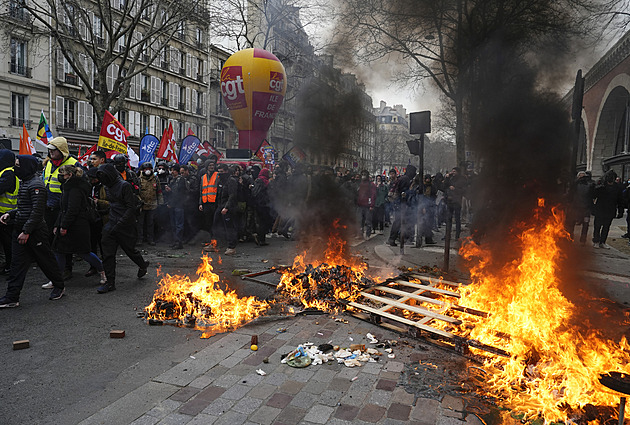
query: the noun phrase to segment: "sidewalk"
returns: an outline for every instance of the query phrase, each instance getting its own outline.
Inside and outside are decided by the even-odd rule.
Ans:
[[[482,423],[473,415],[467,413],[463,399],[447,395],[440,400],[429,398],[416,398],[399,384],[405,367],[434,356],[442,358],[454,355],[436,348],[415,349],[420,342],[348,316],[340,316],[349,323],[339,322],[327,315],[297,317],[269,323],[245,326],[233,332],[212,337],[207,347],[84,420],[80,424],[120,424],[131,423],[135,425],[170,424],[374,424],[456,425]],[[280,356],[291,351],[299,344],[307,342],[318,344],[330,342],[344,347],[354,343],[369,345],[365,336],[369,331],[380,340],[389,339],[401,341],[394,349],[395,359],[389,359],[385,354],[378,362],[352,368],[332,362],[300,368],[294,368],[280,362]],[[259,349],[256,353],[249,349],[252,334],[258,335]],[[256,369],[265,370],[266,376],[257,375]],[[280,328],[287,328],[285,333],[276,332]]]

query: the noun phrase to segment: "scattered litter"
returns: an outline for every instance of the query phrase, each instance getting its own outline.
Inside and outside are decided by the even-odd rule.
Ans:
[[[367,333],[366,336],[368,338],[369,342],[373,344],[377,344],[378,342],[378,341],[371,333]]]
[[[196,357],[194,356],[188,356],[192,359],[196,359]]]
[[[378,361],[382,353],[378,350],[374,348],[366,348],[364,344],[353,344],[348,347],[341,348],[337,345],[326,343],[316,346],[312,343],[309,342],[299,345],[296,349],[285,355],[281,356],[281,362],[293,367],[305,367],[311,365],[319,365],[330,361],[334,361],[347,367],[359,367],[368,362],[374,363]]]
[[[265,357],[263,360],[263,363],[269,363],[269,357]]]
[[[358,376],[356,376],[352,378],[351,381],[356,381],[358,378]]]
[[[125,331],[123,330],[111,330],[110,333],[110,338],[124,338],[125,336]]]
[[[340,322],[346,324],[350,323],[347,320],[339,318],[334,318],[335,322]]]
[[[319,332],[317,332],[317,334],[323,336],[323,333]]]
[[[266,259],[263,259],[262,261],[263,263],[267,263],[270,261]]]
[[[287,331],[287,328],[279,328],[275,331],[278,333],[283,333]]]
[[[392,359],[395,358],[395,354],[388,354],[388,358]]]
[[[29,348],[30,344],[30,341],[28,340],[19,340],[13,342],[13,350],[18,350],[25,349]]]
[[[258,346],[256,344],[252,344],[250,347],[250,348],[252,351],[256,351],[258,350]]]
[[[239,276],[251,273],[251,270],[247,269],[235,269],[232,271],[232,275],[235,276]]]
[[[393,352],[392,348],[385,348],[384,351],[391,354]]]
[[[264,370],[260,369],[259,369],[255,371],[258,372],[256,373],[262,376],[265,376],[267,374]]]

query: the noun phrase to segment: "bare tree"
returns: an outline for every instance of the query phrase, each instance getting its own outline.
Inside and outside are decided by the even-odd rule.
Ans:
[[[146,70],[164,54],[165,48],[175,35],[183,31],[185,23],[196,20],[203,24],[209,17],[197,0],[172,1],[168,0],[48,0],[37,1],[22,0],[10,0],[9,14],[16,7],[28,12],[44,32],[39,35],[52,37],[54,44],[53,56],[50,61],[57,64],[67,63],[79,79],[84,93],[100,120],[107,109],[114,114],[120,111],[135,77]],[[64,72],[58,67],[57,72]]]
[[[366,0],[339,0],[341,7],[336,33],[339,47],[350,45],[359,59],[367,63],[387,59],[403,62],[405,69],[398,75],[402,81],[419,83],[428,78],[455,107],[457,159],[460,164],[465,159],[466,141],[469,130],[466,126],[466,111],[479,107],[475,95],[480,79],[511,78],[503,66],[513,66],[516,58],[522,59],[532,52],[549,51],[552,46],[555,53],[567,50],[567,35],[578,34],[584,38],[591,31],[584,16],[592,16],[602,4],[593,0]]]

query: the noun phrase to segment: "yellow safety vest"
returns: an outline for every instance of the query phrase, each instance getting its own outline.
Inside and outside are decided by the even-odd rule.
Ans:
[[[218,183],[217,179],[218,173],[214,172],[209,180],[208,175],[204,174],[202,181],[202,203],[211,203],[216,201]]]
[[[48,191],[56,193],[62,193],[61,184],[58,179],[59,168],[64,165],[73,165],[78,161],[70,156],[64,160],[59,167],[52,171],[52,162],[50,161],[47,163],[44,171],[43,178],[45,185]]]
[[[0,213],[4,213],[16,208],[17,202],[17,197],[19,186],[19,179],[15,176],[15,190],[12,192],[6,192],[0,195]],[[0,172],[0,178],[5,171],[9,170],[14,171],[14,167],[7,167]]]

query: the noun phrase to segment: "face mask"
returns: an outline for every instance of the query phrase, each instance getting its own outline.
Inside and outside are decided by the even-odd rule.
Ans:
[[[152,170],[147,169],[147,170],[144,171],[144,173],[146,176],[150,176],[152,174]]]
[[[165,170],[163,169],[158,169],[157,173],[158,171],[158,175],[159,174],[161,175],[165,173]]]
[[[124,164],[119,164],[115,165],[115,167],[118,171],[122,173],[122,172],[125,171],[125,167],[126,168]]]

